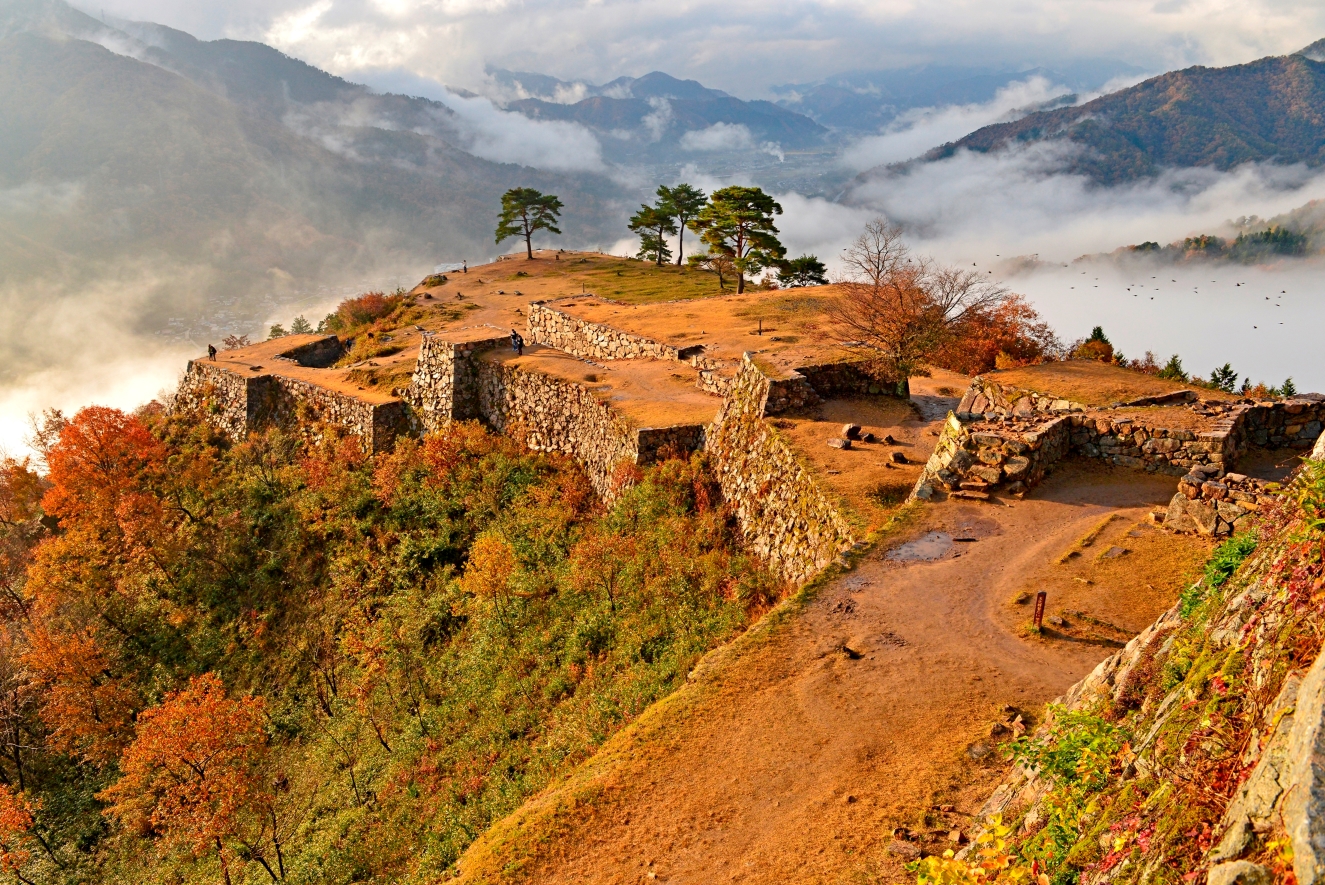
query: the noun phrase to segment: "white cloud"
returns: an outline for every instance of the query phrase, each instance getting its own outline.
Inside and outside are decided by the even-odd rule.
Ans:
[[[929,149],[955,140],[984,126],[1018,117],[1051,99],[1069,94],[1071,90],[1064,86],[1051,84],[1045,77],[1036,76],[1022,82],[1013,83],[999,90],[989,103],[915,109],[902,113],[882,134],[861,139],[844,151],[843,164],[854,171],[862,171],[879,165],[904,161],[921,155]]]
[[[1195,0],[1176,6],[1145,0],[940,0],[927,3],[862,0],[730,0],[721,4],[706,0],[550,0],[520,5],[508,0],[203,0],[185,5],[174,0],[107,0],[106,12],[128,18],[155,20],[210,39],[222,36],[263,40],[309,62],[350,78],[359,69],[401,67],[442,82],[473,87],[482,82],[484,64],[602,82],[621,75],[660,69],[742,95],[761,95],[773,83],[813,79],[847,70],[935,61],[978,64],[1002,61],[1047,65],[1085,55],[1113,55],[1154,71],[1196,63],[1229,64],[1294,51],[1325,32],[1325,7],[1315,0]]]
[[[680,148],[691,151],[732,151],[753,149],[754,143],[750,130],[745,125],[720,122],[701,130],[691,130],[684,133],[680,141]]]
[[[899,174],[881,175],[851,191],[849,203],[873,209],[907,225],[917,236],[953,255],[1038,253],[1058,261],[1147,240],[1165,242],[1222,225],[1228,219],[1253,213],[1266,218],[1325,195],[1325,173],[1294,167],[1248,164],[1228,174],[1205,168],[1168,171],[1156,179],[1107,188],[1096,186],[1083,176],[1061,172],[1073,150],[1071,146],[1043,143],[1004,152],[981,154],[964,151],[942,161],[921,164]]]
[[[448,92],[439,100],[457,113],[462,148],[482,158],[498,162],[518,163],[544,169],[559,171],[601,171],[605,168],[601,156],[601,146],[593,134],[578,124],[561,121],[537,121],[518,113],[502,111],[484,97],[464,98]]]

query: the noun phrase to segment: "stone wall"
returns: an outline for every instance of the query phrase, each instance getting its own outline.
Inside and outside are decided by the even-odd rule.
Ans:
[[[299,427],[317,438],[319,425],[335,425],[360,438],[368,451],[377,452],[391,449],[397,435],[410,431],[409,415],[403,402],[368,403],[350,395],[333,391],[303,380],[278,375],[262,374],[247,378],[204,360],[190,361],[176,398],[175,408],[195,408],[218,429],[237,440],[242,440],[251,432],[266,426]]]
[[[601,361],[645,358],[680,361],[689,356],[693,348],[681,348],[641,336],[634,335],[606,325],[585,321],[550,306],[551,302],[535,302],[529,306],[527,330],[530,341],[552,347],[581,358]]]
[[[702,446],[705,429],[699,425],[683,425],[667,428],[636,428],[619,412],[596,399],[588,389],[574,382],[504,364],[476,360],[477,415],[500,433],[517,429],[530,449],[563,453],[572,456],[584,466],[595,491],[609,503],[619,491],[613,478],[620,464],[645,465],[669,454],[683,455]]]
[[[1096,409],[1063,399],[1000,385],[977,376],[962,399],[913,494],[928,498],[940,485],[950,490],[987,490],[1005,483],[1008,492],[1020,492],[1038,483],[1058,459],[1073,452],[1118,466],[1175,476],[1199,475],[1202,482],[1223,476],[1251,446],[1306,448],[1320,435],[1325,417],[1325,398],[1314,394],[1273,402],[1199,402],[1194,391],[1181,390]],[[1193,513],[1183,515],[1188,506],[1175,497],[1172,507],[1180,530],[1192,530],[1193,524],[1210,528],[1210,533],[1228,534],[1234,522],[1234,505],[1226,502],[1223,515],[1217,513],[1222,498],[1205,499],[1187,495]],[[1152,420],[1117,414],[1116,408],[1185,404],[1205,421],[1208,429],[1198,431],[1163,426],[1159,414]],[[1031,456],[1020,450],[1028,438],[1049,434],[1055,438],[1066,428],[1067,445],[1050,447]],[[1032,464],[1023,472],[1020,457],[1031,457]],[[1259,497],[1262,487],[1239,492]],[[1015,467],[1011,474],[1004,469],[1010,463]]]
[[[244,439],[252,425],[249,402],[261,403],[267,376],[246,378],[206,360],[191,360],[187,365],[186,371],[174,400],[174,409],[198,410],[214,427],[235,439]]]
[[[493,337],[461,342],[448,341],[434,334],[425,334],[422,340],[414,374],[405,395],[422,430],[426,432],[436,431],[452,420],[480,418],[477,354],[496,347],[509,345],[509,338],[493,327]]]
[[[1064,415],[1025,429],[1008,429],[986,425],[968,425],[950,413],[930,458],[916,484],[912,497],[928,501],[940,487],[950,491],[983,492],[1002,486],[1011,494],[1021,493],[1037,485],[1059,460],[1067,454],[1071,446],[1074,416]]]
[[[746,354],[716,421],[708,430],[706,445],[725,498],[732,508],[749,549],[764,560],[775,573],[791,583],[801,583],[813,576],[853,543],[852,531],[830,500],[797,459],[793,451],[764,417],[772,383]]]
[[[1214,477],[1203,471],[1195,471],[1181,478],[1164,520],[1164,526],[1172,531],[1217,536],[1228,536],[1238,531],[1247,517],[1273,502],[1280,484],[1235,473]]]

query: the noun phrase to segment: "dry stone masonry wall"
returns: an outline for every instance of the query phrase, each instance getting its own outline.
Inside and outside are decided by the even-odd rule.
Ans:
[[[765,417],[773,383],[746,354],[716,421],[708,431],[706,449],[710,454],[724,497],[733,509],[748,546],[785,580],[795,583],[806,581],[854,543],[849,525]]]
[[[1225,536],[1237,530],[1238,522],[1265,504],[1277,484],[1229,472],[1250,447],[1306,448],[1321,435],[1325,414],[1325,397],[1309,395],[1274,402],[1250,403],[1199,402],[1194,391],[1181,390],[1096,409],[1069,400],[1000,385],[977,376],[946,425],[912,496],[929,500],[940,487],[951,492],[983,492],[1000,487],[1015,495],[1037,485],[1058,460],[1073,452],[1118,466],[1182,477],[1164,523],[1173,530]],[[1186,405],[1206,422],[1207,430],[1164,427],[1162,412],[1152,421],[1115,413],[1116,408]]]
[[[425,334],[421,344],[415,372],[405,396],[424,432],[436,431],[451,421],[480,418],[477,357],[480,352],[508,344],[508,338],[494,327],[492,337],[460,342],[448,341],[435,334]]]
[[[390,450],[397,435],[410,431],[410,420],[405,405],[398,401],[372,403],[298,379],[279,375],[259,374],[246,378],[235,372],[202,360],[190,361],[176,399],[177,406],[197,408],[219,429],[236,439],[243,439],[250,432],[266,426],[301,427],[317,438],[320,426],[335,425],[362,440],[366,450],[374,452]]]
[[[549,302],[536,302],[530,305],[527,322],[529,339],[533,342],[556,348],[570,354],[586,359],[602,361],[646,358],[675,361],[681,361],[690,349],[683,349],[641,336],[634,335],[606,325],[585,321],[551,307]]]

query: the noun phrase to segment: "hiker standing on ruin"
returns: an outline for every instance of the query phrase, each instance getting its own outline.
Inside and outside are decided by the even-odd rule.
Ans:
[[[462,263],[462,273],[468,274],[467,273],[467,260],[463,260]]]
[[[210,361],[215,361],[217,352],[217,350],[213,345],[209,344],[207,349],[208,353],[208,357]]]
[[[524,340],[520,334],[513,328],[511,331],[511,341],[512,347],[516,352],[518,356],[523,354]]]

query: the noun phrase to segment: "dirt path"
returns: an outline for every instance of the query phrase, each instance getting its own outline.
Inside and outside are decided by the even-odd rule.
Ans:
[[[1118,646],[1118,640],[1059,630],[1041,639],[1024,636],[1025,609],[1015,606],[1030,576],[1046,573],[1112,512],[1119,530],[1133,529],[1172,494],[1173,479],[1073,464],[1062,467],[1027,500],[1003,504],[947,503],[928,507],[907,538],[939,531],[936,560],[892,561],[884,548],[824,589],[805,608],[706,678],[708,683],[666,722],[632,739],[629,751],[609,769],[593,799],[564,815],[536,847],[525,846],[527,880],[543,883],[829,883],[903,880],[902,859],[887,850],[896,826],[944,834],[962,823],[1004,768],[989,735],[1005,704],[1034,714]],[[1129,571],[1101,558],[1104,578],[1076,577],[1074,607],[1088,610],[1126,593],[1126,618],[1111,612],[1112,622],[1139,628],[1173,602],[1185,577],[1172,558],[1151,568],[1148,556],[1136,555]],[[1203,555],[1200,542],[1177,539],[1172,543],[1186,550],[1189,564]],[[930,810],[943,802],[957,805],[951,814]]]

